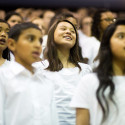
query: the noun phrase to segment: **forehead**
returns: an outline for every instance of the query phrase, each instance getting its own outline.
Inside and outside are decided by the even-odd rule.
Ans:
[[[43,23],[43,19],[35,19],[31,22],[38,23]]]
[[[47,16],[54,16],[56,14],[52,11],[46,11],[44,15],[44,17]]]
[[[56,26],[59,27],[69,27],[74,29],[74,28],[70,23],[66,22],[61,22]]]
[[[113,13],[109,11],[105,12],[104,11],[101,15],[102,18],[110,17],[108,18],[113,17]]]
[[[39,36],[37,37],[41,36],[42,36],[42,35],[41,31],[35,28],[30,28],[23,30],[21,33],[21,35],[28,36],[26,35],[30,35]]]
[[[125,33],[125,25],[121,25],[117,26],[116,30],[115,30],[114,34],[121,32]]]
[[[82,21],[84,22],[88,21],[92,21],[92,17],[85,17],[85,19],[84,17]]]
[[[4,23],[5,22],[0,22],[0,27],[5,28],[9,28],[8,24]]]
[[[18,19],[22,20],[23,19],[19,16],[17,15],[13,15],[9,18],[12,19]]]
[[[72,17],[69,17],[66,19],[74,24],[77,24],[77,20],[76,19]]]

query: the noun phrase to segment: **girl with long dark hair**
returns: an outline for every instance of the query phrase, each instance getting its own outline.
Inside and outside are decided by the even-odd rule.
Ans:
[[[72,98],[74,92],[79,80],[86,74],[90,72],[91,72],[91,70],[90,66],[82,62],[85,61],[81,59],[81,57],[78,44],[78,34],[76,28],[70,21],[66,20],[62,20],[58,19],[50,28],[48,34],[48,38],[46,52],[46,60],[47,58],[48,65],[44,72],[49,79],[51,79],[53,82],[55,86],[55,99],[58,111],[60,125],[75,125],[75,118],[76,118],[75,114],[75,110],[69,107],[69,104]],[[47,63],[43,63],[46,64],[47,64]]]
[[[95,69],[95,73],[90,74],[85,76],[80,82],[81,82],[78,87],[75,95],[72,101],[71,106],[76,108],[77,116],[77,120],[76,124],[79,125],[121,125],[125,124],[125,119],[123,118],[125,114],[124,105],[125,107],[125,100],[124,96],[125,88],[125,19],[119,19],[121,20],[117,20],[114,24],[112,24],[108,27],[104,33],[103,38],[101,44],[99,55],[99,64],[97,68]]]

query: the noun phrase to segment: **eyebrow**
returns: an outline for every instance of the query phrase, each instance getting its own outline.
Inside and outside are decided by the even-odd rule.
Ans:
[[[116,34],[125,34],[125,31],[121,32],[120,30],[120,32],[116,32]]]

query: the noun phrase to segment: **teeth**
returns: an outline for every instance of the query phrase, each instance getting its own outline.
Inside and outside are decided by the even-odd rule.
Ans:
[[[71,37],[66,36],[65,38],[69,40],[71,40]]]
[[[5,39],[0,39],[1,42],[5,42]]]

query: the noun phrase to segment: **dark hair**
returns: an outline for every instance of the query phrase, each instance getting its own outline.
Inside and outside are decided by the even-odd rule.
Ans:
[[[60,19],[61,20],[67,20],[67,18],[71,18],[71,17],[75,19],[76,19],[77,23],[78,21],[73,15],[71,12],[64,12],[66,13],[62,12],[64,13],[55,13],[57,14],[53,17],[52,18],[50,22],[49,27],[50,28],[54,22]]]
[[[5,17],[6,22],[7,21],[14,15],[19,16],[23,21],[23,17],[18,13],[13,11],[11,11],[7,13]]]
[[[2,56],[4,59],[10,60],[10,52],[8,48],[8,47],[3,51]],[[0,18],[0,23],[4,23],[8,25],[9,29],[10,27],[10,26],[5,20],[1,19]]]
[[[103,112],[103,123],[104,121],[108,117],[109,109],[109,100],[115,104],[116,104],[114,100],[113,99],[114,92],[115,90],[115,86],[112,80],[113,73],[112,60],[112,54],[110,46],[110,40],[115,31],[117,27],[117,26],[121,25],[125,25],[125,19],[120,19],[115,22],[116,23],[109,25],[111,26],[108,26],[103,35],[103,37],[100,48],[99,53],[99,62],[100,62],[98,66],[95,70],[96,73],[97,71],[97,75],[99,80],[99,86],[96,93],[97,99],[100,105]],[[107,88],[109,88],[110,91],[109,92],[108,97],[104,94]]]
[[[30,22],[26,22],[26,23],[17,24],[12,27],[9,32],[9,38],[11,38],[15,40],[16,41],[17,41],[21,33],[25,30],[30,28],[34,28],[40,30],[41,31],[38,26]]]
[[[95,13],[93,17],[93,21],[91,29],[92,31],[92,36],[94,36],[100,41],[101,38],[99,37],[101,37],[100,28],[101,14],[105,12],[109,12],[109,10],[105,9],[99,9],[101,10],[97,10]]]
[[[70,49],[70,54],[69,61],[73,63],[75,65],[81,70],[81,68],[79,64],[78,63],[78,62],[82,62],[81,57],[80,59],[79,47],[78,43],[79,45],[78,40],[78,35],[77,31],[75,27],[70,21],[66,20],[59,20],[53,24],[48,33],[47,47],[46,52],[46,56],[49,62],[49,66],[47,68],[48,70],[53,71],[58,71],[62,69],[63,67],[63,66],[59,58],[58,58],[56,45],[54,41],[54,33],[57,27],[60,22],[67,22],[71,24],[75,30],[76,34],[76,42],[74,46],[72,46],[74,47]]]

